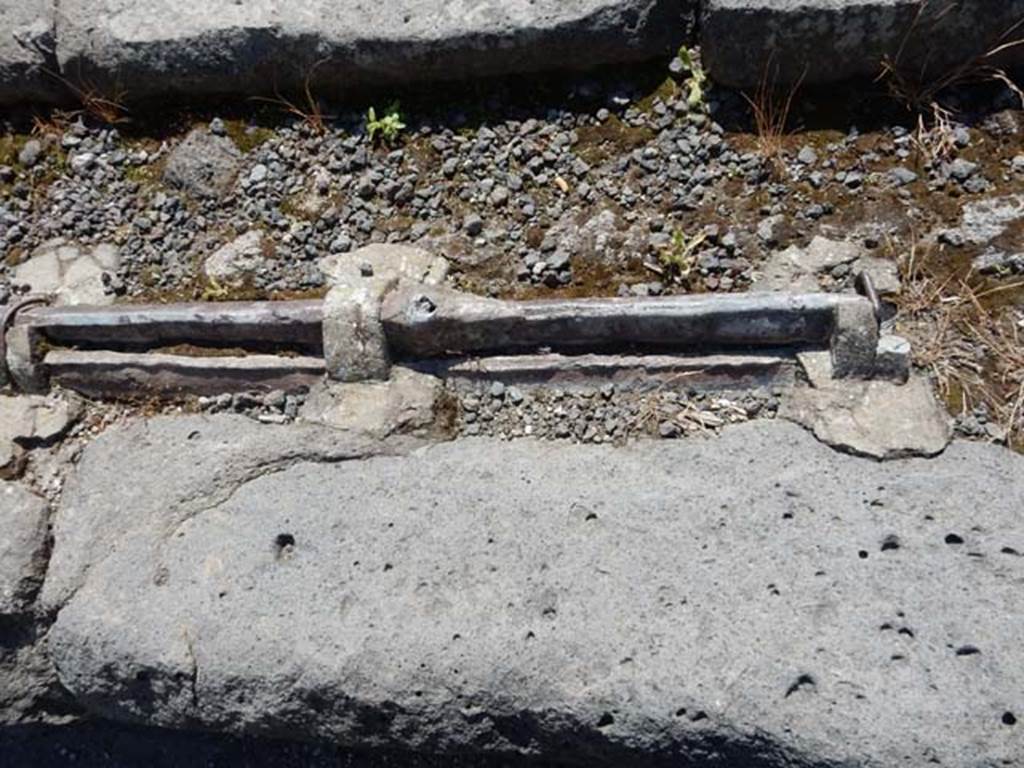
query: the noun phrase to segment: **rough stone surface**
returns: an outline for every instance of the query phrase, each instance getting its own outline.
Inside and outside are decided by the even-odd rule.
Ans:
[[[1020,0],[962,0],[956,3],[892,0],[705,0],[701,30],[702,54],[711,76],[724,84],[740,87],[757,86],[767,76],[772,83],[813,83],[832,82],[857,76],[878,77],[887,58],[902,72],[925,76],[941,74],[956,64],[966,62],[996,47],[1024,14],[1024,3]],[[1020,63],[1019,49],[1007,51],[1001,63]]]
[[[46,74],[46,68],[55,71],[54,4],[51,0],[6,0],[0,3],[0,103],[9,103],[21,101],[36,101],[53,98],[56,83],[54,79]]]
[[[28,286],[30,292],[52,294],[59,305],[103,305],[112,303],[114,297],[106,291],[103,275],[117,272],[120,261],[119,249],[111,244],[102,244],[91,247],[79,246],[60,237],[44,244],[34,251],[29,259],[16,267],[13,274],[13,283]]]
[[[133,96],[170,92],[192,96],[203,93],[263,93],[300,88],[312,71],[317,89],[367,84],[405,83],[411,80],[460,78],[557,67],[583,68],[605,63],[652,58],[673,52],[686,38],[694,16],[694,2],[673,0],[409,0],[372,5],[356,0],[311,0],[300,4],[275,0],[257,0],[242,4],[224,0],[189,7],[169,0],[61,0],[57,28],[60,67],[102,84],[115,79],[131,84]]]
[[[806,247],[792,246],[771,256],[761,269],[750,289],[756,291],[817,291],[821,289],[818,276],[844,264],[851,264],[857,260],[861,253],[861,249],[853,243],[831,240],[816,235]]]
[[[86,470],[68,483],[69,500],[55,515],[54,531],[65,544],[52,557],[40,600],[48,610],[60,605],[78,588],[91,565],[100,562],[127,532],[143,519],[165,533],[214,504],[231,496],[242,484],[257,476],[272,474],[298,462],[334,462],[385,450],[379,441],[314,425],[264,425],[243,416],[220,414],[194,417],[162,417],[135,423],[129,428],[103,433],[89,448],[80,465]],[[110,485],[98,495],[78,492],[80,481],[93,472],[106,475]],[[111,470],[126,467],[125,457],[131,455],[130,467],[147,481],[127,484]],[[166,472],[165,459],[175,453],[184,463],[180,472]],[[100,496],[113,493],[124,498],[113,506]]]
[[[212,134],[206,128],[196,128],[170,153],[163,175],[164,181],[170,185],[179,188],[197,198],[218,198],[226,192],[236,177],[241,159],[241,153],[229,138]]]
[[[436,412],[443,387],[439,378],[396,366],[387,382],[332,383],[310,393],[300,413],[302,420],[343,430],[352,431],[380,438],[400,433],[427,434],[436,430]]]
[[[330,255],[320,260],[320,270],[331,285],[347,285],[358,284],[368,277],[392,280],[404,279],[428,285],[442,285],[449,270],[447,260],[420,248],[405,245],[383,244],[372,244],[348,253]]]
[[[267,245],[263,232],[259,230],[250,230],[218,249],[205,260],[204,270],[208,278],[222,285],[240,285],[257,271],[267,256]]]
[[[81,404],[75,401],[55,397],[25,396],[0,396],[0,477],[9,477],[18,473],[25,449],[41,445],[46,445],[61,437],[81,414]]]
[[[878,459],[889,459],[910,456],[933,456],[943,452],[951,438],[950,419],[936,400],[930,385],[924,378],[916,376],[903,385],[880,380],[863,382],[847,381],[796,390],[783,402],[779,415],[808,427],[823,442],[841,450]]]
[[[845,303],[836,307],[835,327],[831,339],[831,347],[833,374],[836,378],[870,378],[875,373],[875,358],[879,333],[879,326],[872,307],[865,301],[851,303]]]
[[[90,710],[114,718],[255,735],[277,734],[373,747],[401,746],[421,751],[543,754],[588,765],[705,764],[759,766],[1012,765],[1024,750],[1024,731],[1012,722],[1024,711],[1020,555],[1024,550],[1022,458],[997,447],[958,443],[939,459],[879,463],[835,453],[792,424],[766,422],[725,429],[720,439],[638,443],[626,449],[466,439],[399,457],[336,464],[283,462],[272,476],[254,460],[239,474],[243,452],[291,439],[285,430],[264,433],[237,452],[235,423],[188,420],[113,431],[88,448],[61,510],[46,592],[63,605],[48,641],[65,687]],[[88,574],[67,557],[86,546]]]
[[[20,613],[28,607],[42,581],[46,565],[45,552],[47,529],[47,507],[45,501],[18,484],[0,481],[0,616]]]
[[[910,343],[903,337],[891,334],[887,334],[880,337],[877,348],[875,365],[877,376],[899,383],[905,383],[909,378],[912,361],[912,349]]]
[[[329,376],[339,381],[353,382],[371,379],[384,380],[390,376],[391,360],[388,342],[381,319],[381,309],[384,297],[393,289],[397,281],[385,278],[366,277],[357,278],[358,282],[338,284],[326,295],[323,306],[323,331],[324,355]]]

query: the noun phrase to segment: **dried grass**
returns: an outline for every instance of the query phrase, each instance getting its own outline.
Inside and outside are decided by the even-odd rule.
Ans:
[[[1024,280],[993,286],[969,269],[965,274],[951,273],[935,264],[936,247],[916,241],[900,264],[904,287],[899,303],[903,330],[912,338],[916,364],[932,374],[943,397],[951,408],[966,416],[982,405],[1000,427],[1011,445],[1024,446],[1024,315],[1019,308],[999,300],[1002,294],[1024,288]]]
[[[1024,104],[1024,92],[1003,69],[995,64],[1001,54],[1024,43],[1024,37],[1014,37],[1024,25],[1024,17],[1004,31],[988,50],[938,74],[929,72],[926,62],[915,70],[906,65],[905,52],[910,40],[917,34],[927,39],[929,30],[923,28],[925,13],[935,6],[931,0],[923,0],[919,6],[913,22],[905,35],[895,56],[883,58],[879,80],[885,82],[891,95],[909,110],[918,116],[914,142],[925,157],[932,161],[949,158],[954,150],[951,125],[953,113],[941,103],[942,94],[957,86],[986,83],[1002,83]],[[956,6],[955,2],[948,2],[934,16],[934,21],[939,21]]]
[[[742,94],[750,106],[754,117],[758,151],[771,165],[779,177],[785,174],[785,165],[783,157],[784,140],[788,132],[788,124],[793,103],[806,75],[806,70],[788,89],[780,87],[777,82],[777,68],[773,67],[773,60],[769,59],[765,66],[760,83],[753,95]]]
[[[324,114],[320,101],[314,94],[312,84],[317,69],[329,60],[325,58],[314,63],[306,73],[304,80],[301,103],[297,103],[281,95],[275,84],[275,94],[274,98],[264,97],[253,97],[252,100],[271,104],[298,118],[314,136],[323,136],[327,131],[327,122],[332,118]]]

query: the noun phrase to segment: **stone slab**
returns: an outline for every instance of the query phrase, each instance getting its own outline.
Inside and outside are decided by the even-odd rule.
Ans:
[[[695,2],[675,0],[397,0],[383,4],[349,0],[248,0],[244,4],[228,0],[186,5],[172,0],[62,0],[57,19],[58,57],[61,68],[102,84],[120,80],[136,97],[172,93],[192,97],[206,93],[261,94],[300,89],[311,71],[317,89],[391,85],[430,79],[450,80],[553,68],[579,68],[669,55],[687,36],[693,22]]]
[[[3,0],[0,4],[0,103],[9,104],[24,101],[48,101],[53,99],[58,90],[56,78],[52,74],[58,71],[55,52],[55,3],[50,0]]]
[[[45,574],[48,513],[46,502],[19,484],[0,481],[0,616],[18,614],[27,609]]]
[[[439,408],[443,387],[441,380],[433,376],[401,367],[391,368],[390,380],[349,383],[329,383],[310,392],[300,412],[300,418],[308,422],[382,438],[395,434],[410,433],[424,436],[442,431],[444,425],[439,423]]]
[[[729,86],[754,89],[767,78],[770,85],[785,85],[802,79],[805,84],[827,83],[855,77],[878,77],[886,57],[898,63],[904,75],[932,77],[946,73],[950,68],[995,48],[1007,32],[1015,40],[1014,27],[1024,15],[1024,0],[961,0],[957,2],[906,0],[704,0],[700,35],[704,62],[714,80]],[[1024,62],[1024,52],[1019,45],[991,63],[1004,65]]]
[[[108,433],[87,449],[58,514],[55,552],[44,593],[59,612],[48,643],[65,688],[92,712],[119,720],[430,753],[541,755],[587,765],[707,764],[761,766],[1013,765],[1024,752],[1024,731],[1013,722],[1024,709],[1024,602],[1019,585],[1024,546],[1022,458],[995,446],[956,443],[940,458],[879,463],[834,452],[793,424],[761,421],[724,430],[720,438],[638,443],[626,448],[473,440],[438,445],[406,455],[327,464],[304,451],[272,465],[248,453],[275,444],[306,445],[308,434],[229,420],[162,420]]]
[[[798,389],[789,393],[780,410],[780,416],[806,426],[822,441],[840,450],[877,459],[889,459],[907,456],[934,456],[943,451],[952,439],[949,416],[936,399],[928,380],[920,376],[911,376],[907,383],[893,383],[885,380],[815,382],[814,388]]]

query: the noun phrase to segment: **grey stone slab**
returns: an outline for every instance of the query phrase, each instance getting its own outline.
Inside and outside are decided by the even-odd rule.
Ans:
[[[1024,15],[1024,0],[962,0],[958,2],[902,0],[704,0],[701,33],[703,59],[712,77],[723,84],[745,88],[755,87],[767,77],[770,84],[790,84],[802,78],[806,84],[833,82],[850,77],[877,77],[887,56],[905,75],[935,77],[996,47],[1007,32],[1014,39],[1013,28]],[[1021,63],[1023,54],[1019,45],[992,62],[998,64]]]
[[[890,459],[911,456],[935,456],[945,449],[952,437],[949,416],[937,400],[927,379],[913,375],[906,383],[893,383],[885,380],[816,382],[814,388],[794,390],[784,401],[779,415],[806,426],[823,442],[840,450],[877,459]]]
[[[40,599],[49,611],[60,604],[80,586],[86,572],[119,545],[122,536],[135,529],[136,523],[146,520],[146,525],[167,532],[201,510],[233,494],[243,482],[302,461],[335,462],[383,451],[389,447],[370,438],[310,424],[289,426],[263,425],[241,415],[213,415],[142,420],[125,429],[106,432],[91,444],[83,460],[85,471],[70,480],[68,491],[93,472],[106,475],[110,485],[98,495],[87,491],[59,509],[53,527],[64,543],[53,555]],[[139,473],[140,482],[127,482],[121,470],[129,466]],[[166,459],[175,455],[184,462],[179,471],[171,471]],[[111,493],[123,499],[112,506],[104,497]]]
[[[46,563],[46,543],[48,516],[47,505],[45,501],[18,484],[0,481],[0,616],[20,613],[27,609],[42,581]]]
[[[61,67],[98,82],[122,81],[136,97],[171,92],[192,96],[203,93],[264,93],[301,87],[311,70],[317,87],[348,87],[361,84],[385,85],[428,79],[455,79],[553,68],[580,68],[667,55],[687,37],[694,17],[695,2],[675,0],[396,0],[382,4],[351,0],[248,0],[244,3],[222,0],[187,5],[169,0],[61,0],[58,16],[58,55]]]
[[[55,3],[50,0],[3,0],[0,4],[0,103],[7,104],[23,101],[50,101],[58,91],[58,80],[54,77],[58,71],[55,52]]]
[[[89,711],[123,720],[427,752],[543,755],[589,765],[723,765],[772,766],[1013,765],[1024,752],[1024,732],[1010,721],[1024,711],[1024,605],[1019,584],[1024,546],[1022,458],[997,447],[956,443],[940,458],[879,463],[833,452],[797,426],[764,421],[726,429],[720,438],[638,443],[626,448],[470,440],[434,446],[403,456],[331,463],[298,460],[262,470],[229,446],[242,437],[247,448],[291,439],[285,429],[260,438],[236,422],[159,422],[109,433],[85,452],[77,478],[64,496],[46,591],[62,606],[48,641],[63,684]]]

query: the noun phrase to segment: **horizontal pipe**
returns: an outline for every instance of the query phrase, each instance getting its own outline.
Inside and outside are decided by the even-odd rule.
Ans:
[[[15,320],[16,325],[28,325],[54,344],[114,349],[168,346],[184,343],[226,346],[258,347],[279,346],[316,350],[322,348],[322,301],[317,300],[278,302],[223,302],[121,305],[98,307],[69,306],[37,308],[20,313]]]
[[[567,350],[642,347],[669,349],[704,349],[728,347],[769,347],[828,344],[836,328],[838,307],[866,303],[863,297],[834,294],[776,294],[687,295],[644,299],[591,299],[512,302],[470,296],[443,288],[406,285],[388,295],[383,304],[382,319],[389,344],[396,354],[418,357],[535,349],[542,347]]]

